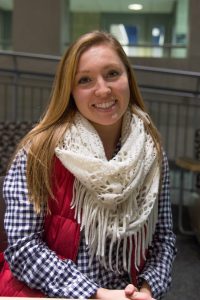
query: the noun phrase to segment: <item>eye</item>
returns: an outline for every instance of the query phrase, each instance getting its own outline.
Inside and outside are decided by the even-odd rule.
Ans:
[[[120,72],[116,70],[112,69],[114,70],[110,70],[107,74],[107,77],[110,78],[114,78],[120,75]]]
[[[82,84],[83,85],[88,83],[92,81],[91,80],[88,76],[83,76],[85,77],[81,77],[78,81],[78,84]]]

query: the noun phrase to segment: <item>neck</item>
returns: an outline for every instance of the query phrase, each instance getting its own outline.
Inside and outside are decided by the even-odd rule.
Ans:
[[[120,121],[112,125],[104,126],[97,124],[93,124],[100,137],[103,144],[105,153],[108,160],[110,160],[113,156],[113,154],[116,148],[116,146],[118,142],[121,135],[121,128],[122,122],[120,119]]]

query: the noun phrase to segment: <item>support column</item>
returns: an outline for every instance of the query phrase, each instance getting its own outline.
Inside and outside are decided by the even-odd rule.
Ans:
[[[58,55],[60,54],[61,42],[61,21],[60,23],[61,15],[61,4],[60,0],[55,1],[55,0],[14,0],[13,21],[13,50],[16,51],[47,54]]]
[[[199,32],[200,24],[200,19],[199,15],[200,9],[200,1],[198,0],[189,0],[189,37],[188,54],[188,58],[196,58],[200,59],[200,36]]]

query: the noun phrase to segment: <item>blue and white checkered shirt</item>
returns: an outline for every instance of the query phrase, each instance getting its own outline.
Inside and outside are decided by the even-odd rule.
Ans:
[[[122,270],[120,274],[104,268],[96,258],[90,267],[88,251],[82,234],[77,260],[76,263],[68,259],[64,260],[59,259],[55,253],[48,248],[42,239],[44,220],[44,213],[38,214],[34,213],[33,205],[29,203],[27,195],[26,174],[26,154],[21,152],[14,161],[4,181],[4,198],[6,202],[5,226],[7,233],[9,246],[5,252],[5,256],[10,265],[12,272],[19,280],[23,281],[29,286],[40,290],[49,297],[76,298],[83,299],[92,297],[96,292],[99,287],[111,289],[123,289],[130,281],[129,275]],[[162,177],[162,187],[159,200],[159,213],[157,225],[153,240],[145,266],[138,278],[138,284],[141,285],[142,281],[146,279],[152,290],[153,298],[159,299],[168,290],[171,280],[171,269],[173,260],[176,252],[175,245],[175,237],[172,231],[172,222],[171,207],[169,193],[169,177],[168,162],[164,154]],[[122,266],[122,257],[120,262]]]

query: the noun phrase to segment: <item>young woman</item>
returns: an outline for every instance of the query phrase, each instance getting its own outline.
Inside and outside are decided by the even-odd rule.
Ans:
[[[175,237],[172,231],[171,205],[169,195],[169,175],[167,159],[163,152],[158,133],[146,111],[134,77],[131,65],[119,42],[112,36],[104,32],[95,31],[82,36],[69,48],[62,59],[57,73],[49,106],[41,121],[21,142],[4,183],[4,196],[7,206],[5,221],[9,245],[5,252],[6,262],[0,276],[0,295],[9,296],[30,296],[39,297],[45,295],[49,297],[77,298],[150,300],[154,298],[159,299],[167,291],[171,281],[171,270],[175,252]]]

